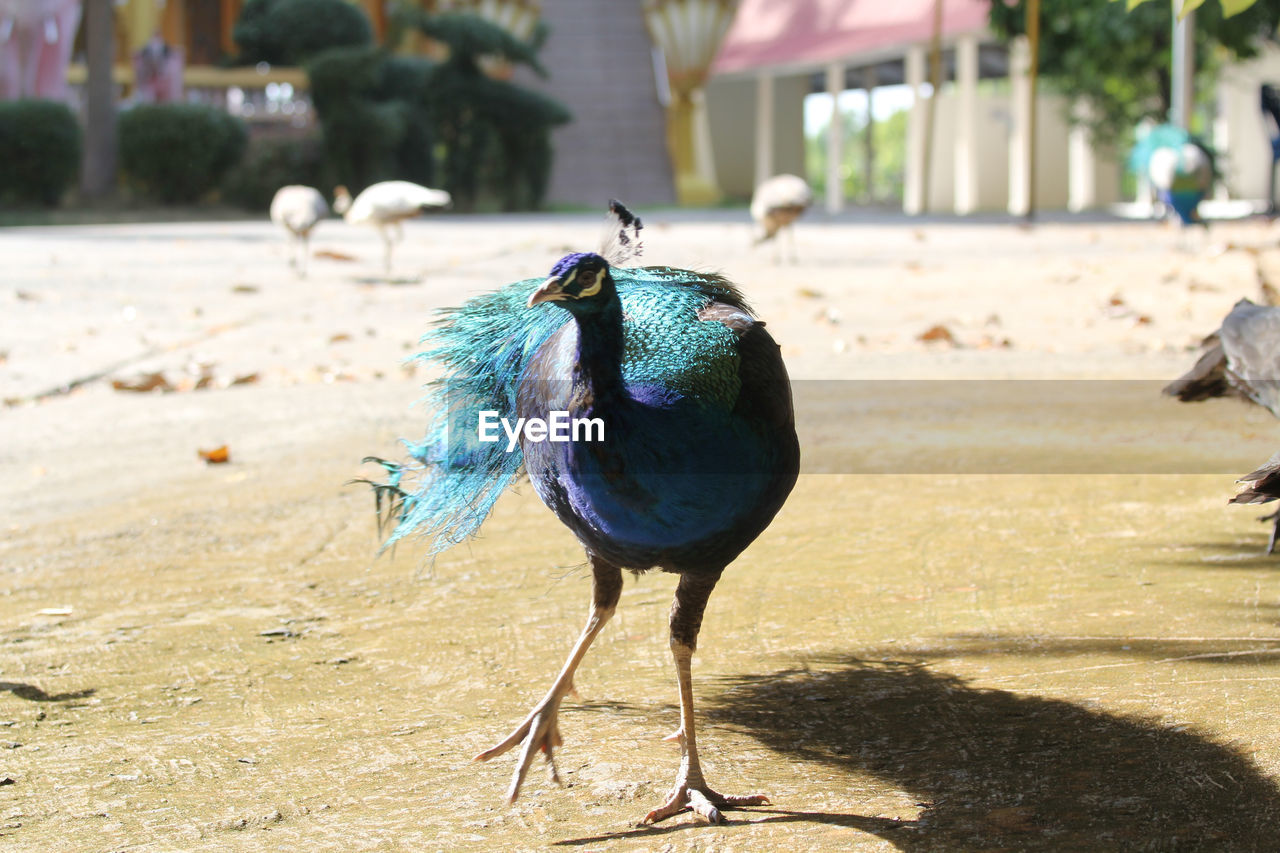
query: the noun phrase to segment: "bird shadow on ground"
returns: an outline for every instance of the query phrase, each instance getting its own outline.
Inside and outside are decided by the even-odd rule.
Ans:
[[[1210,666],[1245,666],[1253,670],[1262,666],[1280,667],[1280,640],[1269,638],[1092,637],[1043,635],[952,634],[938,644],[867,650],[867,656],[877,659],[907,654],[916,660],[932,660],[962,657],[970,660],[999,657],[1020,659],[1028,662],[1026,669],[1003,678],[1023,682],[1052,673],[1073,673],[1106,670],[1136,669],[1151,664],[1189,663]],[[1116,662],[1073,665],[1064,661],[1074,657],[1096,658],[1103,655],[1115,657]],[[1046,665],[1037,665],[1037,661],[1048,661]],[[1110,685],[1115,676],[1107,676]]]
[[[1180,559],[1161,558],[1162,563],[1203,569],[1238,570],[1242,569],[1280,572],[1280,544],[1276,555],[1266,554],[1267,533],[1263,532],[1249,542],[1230,540],[1210,542],[1191,542],[1179,543],[1178,550],[1184,552],[1199,552],[1199,556],[1188,554]]]
[[[1280,790],[1240,751],[1187,730],[1139,718],[1110,714],[1064,701],[977,687],[920,663],[867,662],[846,656],[821,663],[822,669],[729,677],[722,693],[703,702],[709,723],[740,731],[783,755],[832,767],[848,773],[853,791],[887,785],[918,800],[921,810],[916,820],[779,810],[764,821],[801,821],[840,825],[875,834],[906,851],[953,851],[983,849],[1271,850],[1280,828]]]
[[[65,702],[86,698],[93,695],[96,691],[92,688],[57,694],[49,694],[37,686],[23,683],[7,682],[0,681],[0,692],[11,692],[16,698],[37,702]]]

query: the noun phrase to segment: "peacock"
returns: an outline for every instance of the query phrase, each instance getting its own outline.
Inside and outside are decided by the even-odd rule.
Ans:
[[[1218,397],[1242,397],[1267,409],[1275,416],[1280,416],[1280,307],[1260,306],[1248,299],[1241,299],[1235,304],[1218,329],[1202,341],[1203,352],[1192,369],[1164,388],[1162,392],[1185,402],[1195,402]],[[1266,465],[1239,480],[1248,487],[1230,501],[1233,503],[1262,503],[1280,497],[1280,458],[1280,453]],[[1266,553],[1273,553],[1280,530],[1280,511],[1259,519],[1273,522]]]
[[[1263,465],[1254,471],[1241,477],[1237,482],[1245,487],[1230,499],[1228,503],[1252,505],[1271,502],[1280,499],[1280,452],[1277,452]],[[1264,516],[1260,520],[1276,520],[1270,535],[1266,554],[1273,554],[1278,532],[1280,534],[1280,510],[1268,516]]]
[[[1199,204],[1211,189],[1215,174],[1214,158],[1209,149],[1196,137],[1183,128],[1173,124],[1164,124],[1154,128],[1135,145],[1130,157],[1130,168],[1136,173],[1147,177],[1161,202],[1178,216],[1183,225],[1205,224],[1198,211]]]
[[[289,185],[281,188],[275,193],[270,208],[270,220],[290,233],[291,247],[290,263],[301,277],[306,277],[310,235],[318,223],[328,216],[329,208],[323,196],[315,188],[302,185]]]
[[[424,187],[407,181],[384,181],[367,186],[353,199],[345,186],[339,185],[334,190],[334,210],[350,224],[372,224],[377,228],[384,244],[384,272],[390,276],[392,248],[395,242],[402,242],[404,238],[402,222],[417,216],[425,210],[450,207],[452,200],[447,191]]]
[[[794,223],[811,206],[813,199],[812,189],[804,179],[792,174],[778,174],[764,181],[755,189],[750,206],[751,217],[762,230],[755,240],[756,245],[774,238],[785,228],[790,236],[792,260],[796,259]]]
[[[374,484],[380,511],[388,510],[395,524],[386,545],[414,532],[429,538],[436,553],[474,534],[499,496],[523,469],[540,499],[579,538],[592,572],[592,595],[588,621],[551,688],[507,737],[475,757],[483,762],[521,746],[507,796],[515,802],[535,754],[542,752],[557,783],[553,750],[562,744],[557,711],[588,648],[616,610],[622,589],[622,571],[660,570],[679,574],[669,624],[680,702],[680,728],[669,737],[682,746],[682,762],[671,794],[644,818],[654,823],[689,808],[707,822],[721,822],[721,808],[768,803],[767,797],[719,795],[703,778],[695,733],[691,665],[707,600],[725,569],[771,522],[796,483],[800,457],[788,377],[778,346],[731,282],[719,275],[661,266],[627,266],[640,252],[641,220],[612,200],[600,252],[574,252],[556,261],[547,278],[522,280],[445,311],[427,336],[421,358],[442,368],[426,402],[436,413],[424,441],[409,445],[409,460],[399,463],[369,457],[386,468],[387,477]]]

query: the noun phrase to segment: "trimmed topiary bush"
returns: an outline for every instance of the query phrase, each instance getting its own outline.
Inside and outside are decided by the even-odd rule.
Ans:
[[[42,100],[21,100],[0,103],[0,198],[17,202],[56,205],[78,176],[82,147],[81,131],[72,111],[64,103]]]
[[[188,203],[197,201],[218,186],[231,168],[237,164],[245,151],[248,135],[244,122],[216,108],[187,104],[159,104],[138,106],[120,115],[118,131],[120,165],[130,184],[146,196],[168,203]]]
[[[307,65],[312,97],[321,126],[326,160],[335,181],[346,185],[354,192],[379,180],[401,179],[429,185],[433,182],[432,134],[428,115],[422,105],[433,65],[429,60],[392,56],[380,48],[340,48],[323,53]]]
[[[373,38],[372,26],[364,13],[354,5],[343,0],[250,0],[243,8],[233,31],[233,38],[241,52],[239,59],[245,63],[263,62],[281,65],[300,65],[312,56],[324,50],[335,47],[371,45]]]
[[[473,14],[430,15],[403,5],[396,17],[397,28],[415,27],[448,47],[448,58],[441,62],[397,56],[375,47],[330,49],[306,64],[311,94],[322,128],[326,161],[332,175],[354,192],[378,180],[402,179],[441,187],[451,193],[457,210],[474,210],[478,204],[495,202],[507,210],[535,208],[542,203],[552,162],[551,129],[572,119],[564,105],[534,90],[489,77],[481,68],[481,57],[499,57],[542,71],[536,57],[537,42],[522,42],[496,25]]]
[[[239,164],[229,172],[223,184],[223,197],[225,201],[248,210],[267,211],[275,192],[282,186],[300,184],[316,187],[326,194],[328,182],[324,180],[323,153],[321,141],[317,135],[299,138],[256,138],[251,140],[246,153]]]

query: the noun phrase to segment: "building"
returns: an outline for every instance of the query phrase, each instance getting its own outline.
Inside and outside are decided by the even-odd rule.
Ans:
[[[1025,211],[1030,203],[1030,98],[1025,44],[1006,50],[987,30],[988,0],[897,0],[893,4],[869,0],[795,0],[784,5],[763,0],[744,0],[714,66],[708,97],[719,181],[726,191],[742,196],[768,174],[803,169],[802,102],[807,95],[825,91],[832,103],[846,89],[863,88],[871,99],[878,87],[905,83],[916,93],[908,121],[904,208],[908,212]],[[1041,94],[1036,115],[1036,206],[1083,210],[1118,199],[1121,172],[1115,158],[1098,158],[1084,131],[1069,129],[1064,104],[1054,96]],[[830,134],[827,175],[808,177],[825,190],[827,210],[836,212],[845,206],[838,169],[845,139]],[[927,56],[936,25],[940,45],[944,85],[936,98],[926,94]],[[979,80],[1008,78],[1005,94],[980,91]],[[928,141],[928,122],[933,121],[932,146]]]

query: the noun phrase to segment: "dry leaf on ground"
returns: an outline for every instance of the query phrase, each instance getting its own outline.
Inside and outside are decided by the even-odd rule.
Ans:
[[[224,464],[230,461],[229,447],[225,445],[209,450],[198,449],[198,456],[209,464]]]

